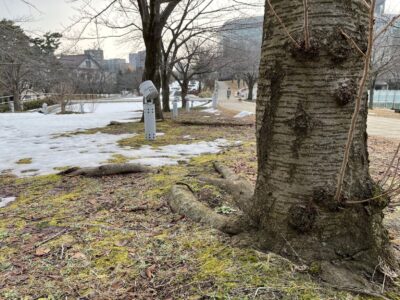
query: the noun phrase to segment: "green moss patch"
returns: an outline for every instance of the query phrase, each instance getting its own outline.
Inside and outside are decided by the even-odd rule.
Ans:
[[[32,158],[24,158],[22,159],[21,159],[17,161],[16,160],[16,164],[22,164],[20,165],[25,164],[31,164],[32,162]]]
[[[189,185],[200,199],[217,209],[223,207],[235,208],[227,193],[202,181],[201,177],[211,176],[219,178],[212,165],[214,161],[222,162],[238,173],[254,181],[256,169],[255,143],[252,128],[221,127],[217,128],[197,126],[177,126],[168,120],[160,125],[161,130],[170,136],[170,143],[178,142],[184,133],[198,139],[211,135],[210,139],[221,137],[243,141],[242,145],[230,148],[218,155],[204,155],[194,158],[187,164],[162,167],[157,174],[133,174],[100,178],[64,177],[54,175],[20,178],[9,176],[0,176],[0,194],[13,193],[17,200],[0,211],[0,299],[7,299],[189,299],[369,299],[327,288],[314,280],[311,275],[286,259],[271,253],[263,253],[254,249],[237,247],[234,239],[217,231],[193,222],[171,212],[167,200],[171,186],[178,182]],[[125,142],[131,146],[140,146],[140,137]],[[391,290],[387,296],[394,300],[399,295],[398,290]],[[132,130],[132,124],[123,124],[118,130]],[[121,162],[128,158],[120,156],[113,156],[114,161]],[[314,273],[318,273],[318,264],[311,268]],[[169,143],[167,139],[160,139],[160,144]]]

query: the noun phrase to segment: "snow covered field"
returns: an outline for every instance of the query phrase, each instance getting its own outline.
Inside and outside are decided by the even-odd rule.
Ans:
[[[157,149],[147,146],[137,149],[122,148],[118,146],[117,141],[143,132],[129,134],[117,135],[98,133],[91,135],[82,134],[69,137],[56,137],[61,134],[74,131],[106,126],[111,121],[121,121],[140,117],[142,112],[134,112],[143,108],[141,103],[104,103],[98,104],[94,113],[67,115],[45,115],[38,113],[6,114],[0,114],[0,152],[0,172],[11,170],[15,175],[24,176],[48,174],[58,172],[54,169],[69,166],[95,166],[105,162],[115,154],[120,154],[129,158],[134,162],[138,162],[148,165],[157,166],[169,164],[175,164],[182,160],[187,160],[191,157],[206,153],[216,153],[229,144],[224,140],[217,140],[213,142],[203,142],[187,145],[172,145],[161,147]],[[26,164],[18,164],[19,159],[32,159]]]

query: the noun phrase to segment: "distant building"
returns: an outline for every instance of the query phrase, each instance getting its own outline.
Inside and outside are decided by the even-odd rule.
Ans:
[[[386,0],[378,0],[376,1],[375,10],[375,14],[376,16],[380,16],[384,14],[385,10],[385,4]]]
[[[229,52],[232,48],[236,48],[239,43],[243,49],[243,46],[250,48],[257,47],[261,49],[263,26],[263,16],[258,16],[256,17],[244,18],[238,19],[224,23],[220,31],[220,39],[222,40],[223,48],[224,53]]]
[[[397,21],[382,34],[380,34],[379,38],[375,41],[372,56],[372,74],[375,70],[379,74],[375,82],[375,89],[386,89],[390,88],[390,83],[395,83],[397,86],[400,82],[400,21]],[[375,35],[382,31],[395,16],[386,12],[386,0],[378,0],[375,7]]]
[[[90,55],[91,56],[101,65],[103,64],[104,60],[104,51],[101,49],[89,49],[84,51],[84,54],[88,56]]]
[[[129,63],[133,68],[135,70],[144,69],[145,65],[146,53],[146,51],[140,51],[138,52],[129,54]]]
[[[222,46],[223,59],[230,63],[220,70],[218,75],[220,80],[230,80],[240,78],[242,72],[246,68],[253,65],[253,61],[248,61],[249,56],[257,60],[257,65],[259,62],[259,58],[261,53],[261,49],[263,28],[263,23],[264,19],[263,16],[243,18],[226,22],[220,29],[219,36]]]
[[[100,70],[102,69],[102,65],[95,59],[94,59],[92,55],[86,54],[83,54],[79,55],[61,55],[59,62],[63,65],[69,69],[84,71],[96,70]]]
[[[112,73],[117,73],[120,71],[127,71],[130,67],[130,66],[126,61],[125,59],[121,59],[117,58],[118,59],[109,59],[104,61],[104,66],[106,70]]]

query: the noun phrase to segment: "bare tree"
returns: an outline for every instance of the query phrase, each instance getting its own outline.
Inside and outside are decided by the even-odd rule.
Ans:
[[[169,111],[169,85],[174,67],[179,59],[178,54],[181,48],[187,43],[192,40],[200,37],[204,39],[210,39],[219,31],[222,20],[226,19],[226,15],[238,10],[238,7],[228,2],[221,6],[216,6],[214,0],[183,0],[178,6],[176,10],[167,23],[165,27],[163,35],[162,56],[163,60],[161,66],[163,98],[163,107],[164,111]]]
[[[217,68],[218,53],[216,53],[210,48],[206,46],[206,41],[199,39],[189,41],[184,44],[183,49],[175,65],[175,71],[171,74],[179,84],[181,88],[182,106],[186,107],[187,104],[185,99],[188,94],[190,81],[195,79],[202,75],[214,72]]]
[[[374,92],[377,80],[380,78],[385,79],[395,78],[400,68],[400,47],[399,36],[396,36],[396,30],[388,29],[379,36],[374,42],[371,60],[371,71],[369,83],[370,96],[369,99],[369,108],[373,110],[374,104]],[[377,33],[391,21],[390,16],[380,16],[376,22],[375,31]]]

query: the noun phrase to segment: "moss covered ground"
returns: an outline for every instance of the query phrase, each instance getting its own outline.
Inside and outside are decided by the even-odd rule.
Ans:
[[[201,181],[201,176],[217,176],[211,162],[220,161],[251,180],[255,181],[256,165],[254,127],[178,126],[170,120],[159,125],[167,138],[159,140],[155,146],[176,141],[183,135],[189,135],[194,139],[211,140],[221,136],[233,141],[242,140],[242,145],[229,148],[217,155],[203,155],[192,159],[189,163],[164,167],[154,174],[135,174],[100,178],[62,177],[55,175],[21,178],[5,175],[0,176],[0,195],[16,196],[17,200],[5,208],[0,209],[0,299],[305,299],[374,299],[331,289],[319,282],[309,271],[277,255],[239,246],[235,240],[224,234],[193,222],[171,212],[166,201],[171,186],[177,182],[190,185],[200,198],[218,211],[233,214],[235,209],[228,196],[222,191]],[[131,129],[132,124],[123,124],[96,130],[120,133]],[[392,287],[386,295],[391,299],[400,299],[396,289]],[[120,142],[133,146],[141,144],[143,140],[138,139]],[[370,160],[379,164],[378,153],[373,151]],[[124,157],[114,155],[113,162],[124,162]],[[373,163],[372,170],[380,169]]]

